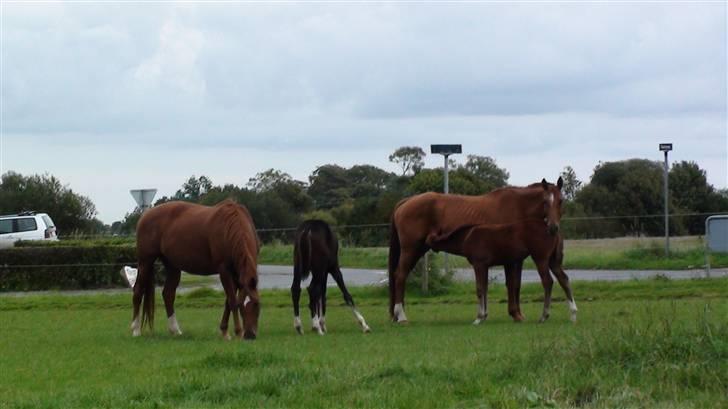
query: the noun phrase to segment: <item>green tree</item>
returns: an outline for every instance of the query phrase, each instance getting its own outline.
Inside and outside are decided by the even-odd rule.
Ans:
[[[346,169],[340,166],[331,164],[319,166],[309,177],[309,183],[308,194],[313,198],[316,209],[331,209],[341,205],[351,197],[352,187],[348,178]]]
[[[675,206],[675,211],[682,213],[702,213],[723,212],[728,210],[728,198],[724,197],[712,185],[707,182],[706,172],[694,162],[683,161],[673,165],[668,174],[671,201]],[[690,234],[704,234],[704,224],[706,215],[685,217],[684,219]]]
[[[570,166],[566,166],[560,175],[564,182],[562,190],[562,194],[565,199],[569,201],[573,201],[578,193],[582,186],[582,182],[578,179],[575,170]]]
[[[203,175],[198,178],[193,175],[183,184],[181,189],[176,192],[173,198],[175,200],[179,200],[197,203],[203,195],[213,187],[212,181],[207,177]]]
[[[506,169],[498,167],[497,163],[493,158],[486,156],[472,155],[468,155],[467,160],[463,167],[463,168],[484,183],[484,189],[490,191],[496,188],[503,187],[507,185],[510,174]]]
[[[33,210],[49,214],[53,220],[61,234],[82,233],[100,233],[103,228],[103,224],[95,218],[96,210],[94,203],[87,197],[76,193],[50,174],[25,176],[18,173],[10,171],[1,176],[0,183],[0,213],[13,213],[25,210]]]
[[[426,155],[422,148],[415,146],[403,146],[394,151],[389,157],[389,161],[398,164],[402,169],[402,176],[407,175],[410,171],[416,173],[424,167],[424,158]]]

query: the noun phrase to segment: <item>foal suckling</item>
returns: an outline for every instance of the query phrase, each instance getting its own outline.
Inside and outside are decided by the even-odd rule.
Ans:
[[[562,268],[563,256],[563,240],[561,235],[550,232],[544,220],[535,219],[516,223],[497,225],[466,225],[447,234],[432,233],[427,237],[426,244],[436,251],[444,251],[466,257],[474,268],[476,276],[477,293],[479,300],[478,314],[474,324],[480,324],[487,316],[488,267],[523,261],[529,254],[535,262],[544,290],[544,305],[540,323],[549,318],[553,280],[549,273],[549,269],[554,274],[565,292],[569,305],[571,320],[575,323],[577,309],[570,286],[568,277]]]

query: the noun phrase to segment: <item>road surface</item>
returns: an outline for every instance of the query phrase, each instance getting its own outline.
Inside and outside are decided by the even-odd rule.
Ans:
[[[577,270],[573,269],[567,271],[571,281],[621,281],[637,279],[648,279],[659,275],[672,279],[688,279],[705,277],[705,270],[642,270],[638,271],[630,270]],[[271,289],[289,289],[292,281],[292,267],[288,266],[262,265],[259,268],[260,288]],[[342,268],[345,284],[349,287],[369,285],[387,285],[387,274],[385,270],[377,269],[364,269]],[[108,290],[52,291],[18,292],[0,293],[0,297],[5,296],[23,296],[39,294],[58,294],[71,295],[127,293],[129,289],[112,289]],[[210,287],[223,290],[216,275],[209,278],[209,282],[198,282],[191,286],[185,286],[184,277],[179,292],[184,293],[200,287]],[[459,281],[474,281],[472,269],[457,269],[454,278]],[[538,274],[535,270],[523,270],[522,283],[540,282]],[[504,283],[503,269],[495,268],[490,270],[490,278],[493,282]],[[728,269],[712,269],[710,277],[723,277],[728,276]],[[328,287],[335,286],[333,279],[329,278]],[[308,285],[309,279],[301,284],[303,288]]]

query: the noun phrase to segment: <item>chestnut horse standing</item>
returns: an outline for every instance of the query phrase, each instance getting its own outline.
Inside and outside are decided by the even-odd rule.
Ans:
[[[477,278],[477,293],[479,301],[477,318],[472,324],[477,325],[487,318],[488,267],[492,266],[520,262],[530,255],[535,262],[544,290],[544,305],[540,322],[546,321],[550,314],[551,293],[553,284],[549,269],[553,272],[566,295],[568,301],[572,322],[576,321],[577,308],[571,290],[568,277],[562,269],[563,253],[563,241],[560,235],[551,234],[547,228],[547,223],[551,224],[554,213],[546,209],[545,222],[544,218],[503,225],[490,225],[464,226],[448,234],[440,235],[430,234],[425,242],[435,251],[444,251],[466,257],[474,269]]]
[[[229,314],[233,312],[236,335],[243,335],[245,339],[256,339],[259,310],[257,259],[259,243],[252,219],[246,208],[230,200],[226,200],[212,207],[183,202],[169,202],[147,210],[137,224],[138,277],[134,287],[132,332],[134,336],[140,335],[142,326],[146,323],[152,328],[154,316],[154,263],[158,258],[163,263],[166,277],[162,293],[167,314],[169,331],[175,334],[181,334],[174,310],[174,301],[182,270],[190,274],[203,275],[219,274],[226,296],[225,310],[220,326],[222,336],[227,337]],[[242,309],[244,332],[237,312]],[[140,320],[139,311],[143,301],[143,312]]]
[[[452,232],[463,226],[486,224],[504,224],[543,217],[545,206],[549,203],[558,215],[547,227],[554,234],[558,233],[562,202],[561,193],[563,181],[560,177],[556,185],[544,181],[524,187],[509,187],[497,189],[487,194],[478,196],[450,195],[430,192],[407,198],[398,203],[393,214],[391,224],[388,271],[389,275],[390,315],[395,322],[407,322],[404,307],[405,283],[409,273],[416,263],[429,249],[426,240],[428,235]],[[520,310],[519,300],[522,262],[518,262],[504,265],[508,295],[508,311],[515,321],[523,321],[523,316]],[[483,279],[477,273],[475,281]]]

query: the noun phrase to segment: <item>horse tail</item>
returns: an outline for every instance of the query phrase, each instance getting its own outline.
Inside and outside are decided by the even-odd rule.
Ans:
[[[150,264],[151,268],[144,268],[144,274],[138,284],[142,286],[143,309],[142,314],[141,327],[147,324],[151,331],[153,328],[155,305],[155,276],[154,265]]]
[[[312,255],[311,234],[309,228],[304,228],[300,233],[297,239],[297,244],[298,256],[296,260],[297,266],[296,266],[301,275],[301,280],[306,280],[310,272],[309,267]]]

